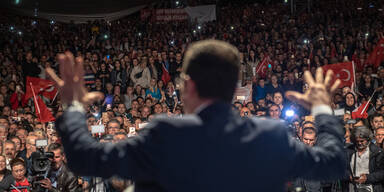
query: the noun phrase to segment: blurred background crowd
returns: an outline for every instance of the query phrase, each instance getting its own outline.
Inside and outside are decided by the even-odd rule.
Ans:
[[[87,106],[87,122],[90,133],[101,142],[115,143],[140,134],[140,130],[158,114],[176,118],[183,115],[183,103],[180,90],[183,56],[188,45],[195,41],[211,38],[227,41],[236,46],[241,54],[241,72],[238,85],[239,89],[233,101],[233,111],[245,118],[271,118],[283,121],[290,125],[292,136],[311,147],[316,145],[316,126],[310,112],[285,99],[284,94],[287,90],[303,91],[307,88],[303,78],[303,71],[310,70],[313,74],[316,68],[331,64],[353,61],[355,81],[349,86],[342,86],[333,97],[332,106],[335,112],[345,123],[345,142],[350,164],[350,176],[336,182],[315,182],[299,179],[288,183],[287,190],[318,191],[353,191],[355,185],[370,191],[384,191],[384,157],[382,152],[384,133],[384,70],[383,59],[378,64],[369,62],[370,56],[377,46],[384,47],[384,22],[383,1],[344,0],[313,1],[311,9],[292,16],[288,1],[260,3],[252,3],[236,1],[225,1],[216,4],[216,20],[203,23],[195,21],[154,22],[149,19],[142,19],[138,13],[113,21],[99,20],[80,24],[59,22],[17,15],[5,11],[0,17],[0,152],[0,190],[16,191],[11,184],[23,191],[35,183],[51,191],[120,191],[133,183],[116,178],[104,179],[75,176],[65,167],[65,156],[52,122],[62,114],[65,108],[60,101],[60,95],[54,87],[42,86],[35,90],[28,77],[33,77],[37,84],[49,79],[43,69],[48,66],[59,72],[56,54],[68,51],[84,58],[85,81],[88,91],[102,91],[106,97],[103,101]],[[51,165],[48,176],[36,182],[36,171],[32,153],[38,151],[45,157],[44,151],[52,152]],[[259,68],[268,57],[268,67],[261,72]],[[172,8],[172,2],[157,5],[162,8]],[[35,145],[38,140],[47,140],[47,146]],[[37,97],[41,98],[47,107],[37,105]],[[195,6],[212,2],[194,1]],[[354,117],[356,110],[361,114]],[[42,94],[50,91],[54,94]]]

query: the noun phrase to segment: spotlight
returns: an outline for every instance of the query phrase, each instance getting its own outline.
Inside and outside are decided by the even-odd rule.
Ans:
[[[108,39],[109,36],[106,34],[104,34],[104,39]]]
[[[198,24],[197,29],[200,30],[201,28],[200,24],[199,26]]]
[[[51,25],[55,24],[55,22],[56,21],[52,20],[50,22]]]
[[[180,2],[178,1],[175,2],[176,6],[179,6]]]
[[[17,34],[21,36],[23,33],[20,31],[18,31]]]
[[[230,29],[233,30],[234,30],[234,26],[231,26]]]

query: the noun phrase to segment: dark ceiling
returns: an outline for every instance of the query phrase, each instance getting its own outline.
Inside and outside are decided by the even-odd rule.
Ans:
[[[37,6],[39,12],[61,14],[77,14],[81,15],[94,14],[110,13],[119,11],[136,6],[148,4],[153,2],[156,0],[0,0],[0,7],[8,9],[16,9],[29,10],[33,11]]]

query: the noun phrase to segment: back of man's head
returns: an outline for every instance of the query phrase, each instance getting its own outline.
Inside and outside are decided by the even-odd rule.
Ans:
[[[185,55],[183,66],[184,73],[188,75],[196,84],[198,94],[201,98],[205,98],[222,100],[227,102],[231,102],[237,81],[240,63],[239,52],[235,47],[225,42],[216,40],[206,40],[197,42],[191,45]]]

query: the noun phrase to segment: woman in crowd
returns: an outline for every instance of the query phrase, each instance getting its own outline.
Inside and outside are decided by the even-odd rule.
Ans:
[[[160,90],[157,86],[157,82],[155,78],[152,78],[150,82],[150,86],[149,87],[146,91],[146,97],[150,96],[151,97],[154,99],[159,100],[161,99],[161,94]]]

